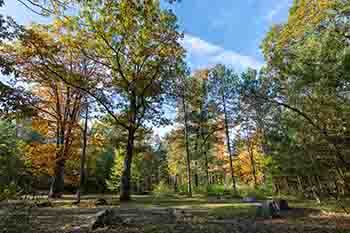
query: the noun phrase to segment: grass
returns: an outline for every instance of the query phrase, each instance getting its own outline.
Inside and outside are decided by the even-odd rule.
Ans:
[[[163,196],[141,195],[132,195],[133,201],[126,203],[120,203],[117,195],[87,195],[82,197],[81,205],[72,205],[75,200],[75,195],[65,195],[63,199],[53,200],[51,204],[55,207],[74,208],[80,207],[85,208],[94,207],[94,201],[99,198],[105,198],[111,206],[133,207],[138,208],[163,207],[172,208],[202,209],[205,208],[209,210],[213,213],[216,213],[224,215],[229,215],[229,212],[246,215],[251,213],[255,208],[254,204],[242,203],[241,199],[235,198],[216,199],[218,198],[199,194],[197,194],[192,197],[188,197],[184,195],[169,195]],[[300,208],[315,209],[327,212],[344,212],[340,205],[334,200],[325,201],[318,205],[314,200],[300,200],[289,197],[281,197],[288,200],[290,206],[294,208]],[[342,204],[345,205],[348,210],[350,210],[350,199],[343,200]],[[42,201],[47,201],[46,197],[42,196],[37,200]]]
[[[344,211],[344,209],[340,206],[338,202],[334,200],[330,200],[324,201],[319,204],[317,203],[313,200],[298,200],[292,199],[289,201],[293,207],[298,208],[311,208],[321,210],[319,211],[332,212],[343,213]],[[347,200],[342,200],[341,204],[348,210],[346,211],[350,211],[350,199],[345,199]]]
[[[231,221],[238,222],[241,228],[251,227],[255,223],[264,225],[266,220],[256,219],[256,204],[252,203],[242,203],[240,199],[229,198],[225,199],[218,199],[215,197],[208,197],[204,195],[196,195],[189,197],[181,195],[151,196],[133,195],[133,202],[124,203],[120,203],[117,195],[91,195],[83,196],[81,203],[78,205],[74,205],[75,197],[72,195],[65,195],[63,199],[52,200],[52,208],[47,209],[45,208],[36,210],[37,216],[60,216],[56,221],[55,217],[51,218],[56,222],[50,222],[51,227],[53,223],[55,229],[67,224],[78,224],[75,221],[83,216],[95,215],[100,210],[111,207],[121,207],[132,212],[148,208],[153,208],[160,207],[167,208],[184,209],[184,211],[190,213],[193,217],[190,222],[178,223],[170,224],[166,223],[152,224],[147,225],[141,224],[133,226],[126,226],[133,228],[128,230],[123,226],[119,229],[115,229],[107,232],[139,232],[143,233],[158,232],[172,232],[177,233],[194,232],[198,233],[213,232],[231,232],[232,224],[230,225]],[[290,213],[285,218],[273,220],[268,220],[266,228],[279,228],[280,224],[284,226],[301,227],[305,226],[320,229],[337,224],[345,229],[350,229],[350,224],[346,225],[349,220],[349,216],[336,216],[337,220],[331,215],[328,216],[316,210],[326,210],[330,212],[337,212],[339,209],[334,201],[330,201],[322,205],[318,205],[313,201],[300,201],[290,198],[289,203],[292,208],[300,208],[294,210]],[[96,206],[95,201],[100,198],[104,198],[108,202],[108,206]],[[235,222],[236,232],[256,232],[253,230],[241,231],[238,225]],[[46,228],[45,221],[37,223],[40,228]],[[40,201],[47,201],[46,197],[41,197]],[[319,232],[317,231],[297,231],[300,232]],[[347,206],[350,206],[350,202],[346,202]]]
[[[256,206],[247,204],[241,204],[235,203],[237,204],[230,204],[225,206],[221,206],[215,205],[217,206],[212,206],[209,211],[209,216],[220,219],[231,219],[235,217],[255,217],[256,215]]]

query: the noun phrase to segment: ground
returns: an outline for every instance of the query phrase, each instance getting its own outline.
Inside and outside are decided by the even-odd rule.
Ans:
[[[20,199],[1,203],[0,215],[5,216],[0,232],[8,233],[13,232],[41,232],[45,233],[62,232],[70,232],[79,233],[83,230],[74,230],[91,222],[92,218],[100,211],[110,207],[117,210],[123,221],[109,227],[97,229],[93,232],[107,233],[114,232],[136,233],[140,232],[149,233],[153,232],[176,233],[196,232],[200,233],[213,232],[249,233],[254,232],[312,232],[323,233],[350,232],[350,216],[339,212],[334,205],[317,206],[311,201],[305,202],[290,201],[291,210],[283,213],[282,218],[270,219],[256,218],[256,203],[243,203],[238,199],[196,196],[192,198],[181,196],[162,197],[144,196],[134,196],[132,203],[120,204],[116,196],[110,195],[95,195],[85,196],[79,205],[74,204],[74,196],[65,195],[63,199],[51,201],[50,205],[42,196],[28,202],[31,203],[38,202],[40,207],[25,207]],[[103,206],[96,205],[96,200],[102,198],[107,201],[107,205]],[[10,216],[6,212],[10,208],[14,214]],[[337,211],[333,213],[329,211]]]

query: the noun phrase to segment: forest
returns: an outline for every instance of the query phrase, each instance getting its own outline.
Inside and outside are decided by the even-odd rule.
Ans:
[[[11,15],[0,15],[0,232],[175,232],[350,232],[350,2],[346,0],[293,0],[286,22],[273,25],[260,43],[264,64],[260,69],[250,68],[240,71],[226,64],[213,64],[193,71],[187,61],[187,52],[181,41],[184,35],[176,15],[170,8],[190,0],[171,0],[167,2],[155,0],[17,0],[33,15],[49,18],[50,23],[19,24]],[[91,217],[96,219],[92,226],[85,227]],[[0,8],[5,6],[11,0],[0,0]]]

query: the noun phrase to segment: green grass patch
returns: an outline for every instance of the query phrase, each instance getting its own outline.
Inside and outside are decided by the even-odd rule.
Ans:
[[[222,206],[218,205],[214,206],[211,207],[209,211],[209,216],[211,216],[220,219],[231,219],[235,217],[255,217],[256,215],[256,206],[248,204],[240,204],[236,203],[238,204],[229,204]]]
[[[316,209],[327,212],[335,212],[344,213],[344,208],[343,210],[342,206],[346,208],[349,213],[350,209],[350,199],[345,199],[340,203],[335,200],[329,200],[318,203],[316,201],[312,200],[303,200],[291,199],[287,199],[289,200],[289,204],[291,207],[298,208],[309,208]]]

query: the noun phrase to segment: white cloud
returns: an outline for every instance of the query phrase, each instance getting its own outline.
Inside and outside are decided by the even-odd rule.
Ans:
[[[229,65],[237,66],[237,65],[242,68],[248,68],[248,67],[256,69],[260,69],[263,64],[255,59],[255,58],[248,56],[242,55],[232,51],[223,51],[216,56],[212,59],[218,63],[221,63]]]
[[[185,34],[182,44],[187,51],[189,62],[194,65],[191,67],[196,69],[205,66],[211,66],[219,63],[231,66],[237,70],[242,71],[249,67],[256,69],[260,69],[263,63],[256,59],[256,58],[244,55],[231,50],[227,50],[215,44],[205,41],[198,37],[193,36],[188,34]]]
[[[197,37],[192,36],[187,34],[186,33],[182,42],[183,46],[190,52],[196,55],[200,55],[204,56],[211,55],[217,53],[223,49],[218,46],[210,43],[209,43]]]

